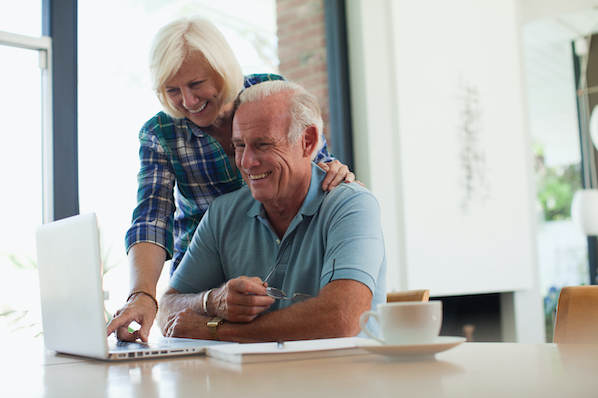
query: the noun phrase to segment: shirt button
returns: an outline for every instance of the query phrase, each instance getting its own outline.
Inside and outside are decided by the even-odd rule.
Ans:
[[[277,243],[279,245],[281,242],[278,238],[276,241],[276,245]]]

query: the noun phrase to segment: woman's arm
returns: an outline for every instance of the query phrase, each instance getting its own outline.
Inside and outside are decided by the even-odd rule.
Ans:
[[[143,341],[147,341],[158,309],[156,302],[156,288],[166,257],[166,251],[161,247],[152,243],[143,242],[133,245],[129,252],[130,276],[130,297],[123,307],[116,312],[114,317],[108,325],[107,330],[108,335],[116,331],[118,340],[133,341],[139,338]],[[128,331],[129,324],[134,321],[141,326],[139,330],[132,333]]]

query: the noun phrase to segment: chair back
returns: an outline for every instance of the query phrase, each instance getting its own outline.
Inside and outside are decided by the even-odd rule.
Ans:
[[[429,301],[429,297],[430,291],[426,289],[421,290],[413,290],[407,291],[393,292],[387,293],[387,302],[393,302],[416,301]]]
[[[555,343],[598,343],[598,286],[571,286],[562,288],[559,297],[555,322],[553,341]]]

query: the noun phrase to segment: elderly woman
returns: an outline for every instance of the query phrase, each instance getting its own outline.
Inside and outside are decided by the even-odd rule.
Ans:
[[[220,195],[236,190],[243,185],[243,179],[235,166],[233,149],[231,145],[233,109],[234,98],[245,88],[268,80],[282,80],[281,76],[269,74],[243,76],[241,68],[225,38],[215,26],[205,19],[195,17],[176,20],[163,27],[154,38],[150,54],[150,68],[153,87],[164,109],[144,124],[139,134],[141,167],[138,176],[138,203],[133,215],[132,225],[125,236],[130,266],[130,294],[123,308],[119,309],[108,326],[108,334],[115,332],[120,340],[147,339],[157,312],[156,287],[165,261],[172,259],[171,273],[176,269],[184,254],[198,224],[211,202]],[[354,181],[354,175],[346,167],[329,155],[325,144],[314,161],[328,173],[321,188],[328,191],[340,183]],[[140,324],[140,330],[128,333],[128,326],[133,320]]]

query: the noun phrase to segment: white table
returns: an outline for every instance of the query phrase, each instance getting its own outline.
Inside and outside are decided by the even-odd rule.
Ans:
[[[343,357],[237,365],[204,356],[111,363],[62,356],[46,351],[38,340],[37,347],[33,344],[28,357],[19,359],[15,354],[15,347],[2,347],[2,364],[0,368],[0,397],[240,397],[274,397],[279,398],[302,397],[453,397],[457,398],[520,397],[546,398],[551,397],[598,397],[598,345],[517,344],[513,343],[465,343],[448,351],[437,354],[435,360],[419,361],[390,361],[385,357],[372,354]]]

